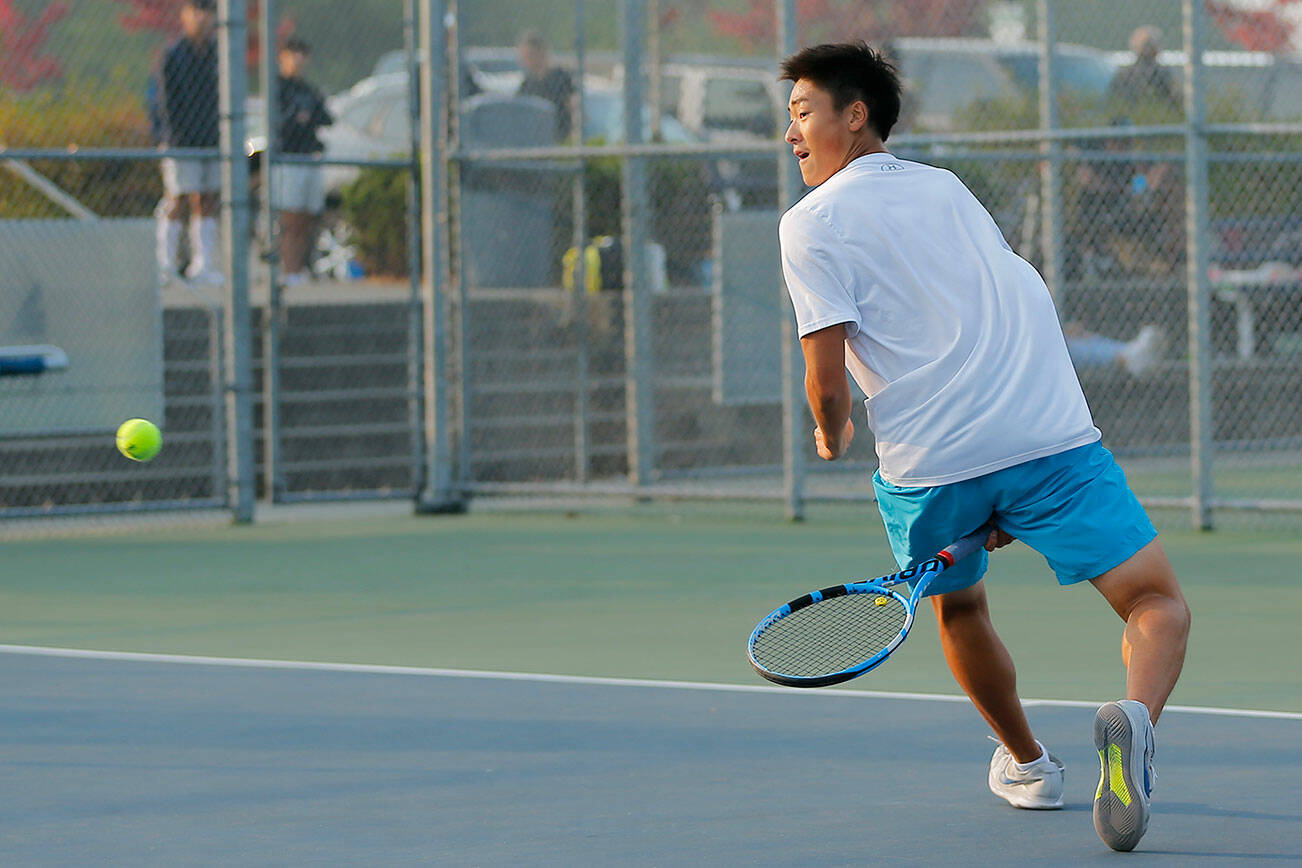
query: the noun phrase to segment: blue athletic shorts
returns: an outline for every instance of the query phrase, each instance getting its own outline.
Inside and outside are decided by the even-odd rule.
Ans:
[[[1097,442],[1020,464],[986,475],[936,487],[900,487],[873,476],[879,507],[896,561],[901,568],[926,559],[992,518],[999,527],[1042,554],[1063,585],[1094,578],[1123,563],[1156,537],[1157,532],[1127,483],[1124,474],[1109,451]],[[928,596],[964,589],[979,581],[987,569],[988,554],[982,549],[941,574],[928,589]]]

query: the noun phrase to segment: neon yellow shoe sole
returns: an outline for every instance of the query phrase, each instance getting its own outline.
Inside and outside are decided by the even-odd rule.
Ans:
[[[1094,726],[1094,742],[1100,758],[1100,779],[1093,806],[1094,825],[1101,840],[1111,848],[1120,851],[1131,851],[1146,832],[1150,816],[1151,762],[1153,748],[1152,729],[1147,710],[1141,702],[1122,701],[1104,704],[1097,713]]]

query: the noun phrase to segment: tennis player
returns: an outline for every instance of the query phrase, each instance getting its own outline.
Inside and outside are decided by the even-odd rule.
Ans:
[[[991,519],[998,528],[984,546],[988,551],[1020,538],[1044,556],[1062,585],[1090,581],[1125,622],[1121,656],[1127,670],[1125,699],[1103,705],[1096,715],[1095,738],[1103,768],[1093,813],[1099,837],[1113,849],[1132,850],[1148,826],[1155,723],[1181,671],[1191,616],[1155,530],[1094,426],[1046,285],[1033,267],[1011,250],[988,212],[952,172],[890,155],[884,144],[899,113],[900,85],[892,65],[862,42],[808,47],[784,61],[781,78],[793,81],[787,137],[810,192],[784,215],[780,228],[783,270],[799,327],[817,452],[826,461],[843,456],[854,435],[847,369],[863,390],[880,465],[873,482],[891,546],[901,568],[925,558]],[[1063,805],[1063,765],[1034,737],[1017,695],[1014,663],[992,626],[982,579],[989,557],[983,550],[945,572],[930,590],[946,658],[956,679],[999,739],[987,779],[992,792],[1020,808],[1053,809]]]

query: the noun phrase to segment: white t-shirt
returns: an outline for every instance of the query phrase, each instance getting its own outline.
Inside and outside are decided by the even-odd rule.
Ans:
[[[1100,439],[1073,368],[1050,294],[1036,269],[1012,251],[989,213],[951,171],[874,153],[855,160],[811,192],[783,216],[780,227],[783,270],[801,336],[838,324],[846,324],[847,369],[867,396],[868,421],[874,433],[882,479],[901,486],[933,486],[965,480]]]

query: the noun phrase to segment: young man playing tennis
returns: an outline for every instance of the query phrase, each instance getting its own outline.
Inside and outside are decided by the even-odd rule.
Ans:
[[[1019,538],[1044,555],[1062,585],[1089,580],[1126,622],[1121,651],[1127,670],[1126,698],[1100,707],[1094,729],[1103,769],[1093,813],[1098,834],[1112,849],[1131,850],[1148,827],[1153,727],[1181,670],[1191,616],[1154,529],[1094,427],[1046,286],[1034,268],[1010,249],[990,215],[950,171],[894,158],[883,146],[899,113],[900,85],[891,64],[863,43],[809,47],[784,61],[781,78],[793,81],[787,134],[806,184],[816,188],[783,216],[780,233],[784,274],[799,326],[818,455],[828,461],[843,455],[854,434],[847,369],[864,391],[880,464],[873,483],[894,554],[902,567],[922,560],[991,519],[998,528],[985,544],[988,551]],[[983,582],[988,556],[983,550],[945,572],[930,589],[945,655],[956,679],[999,738],[988,779],[991,790],[1017,807],[1050,809],[1062,806],[1063,766],[1034,738],[1018,697],[1013,661],[991,625]]]

